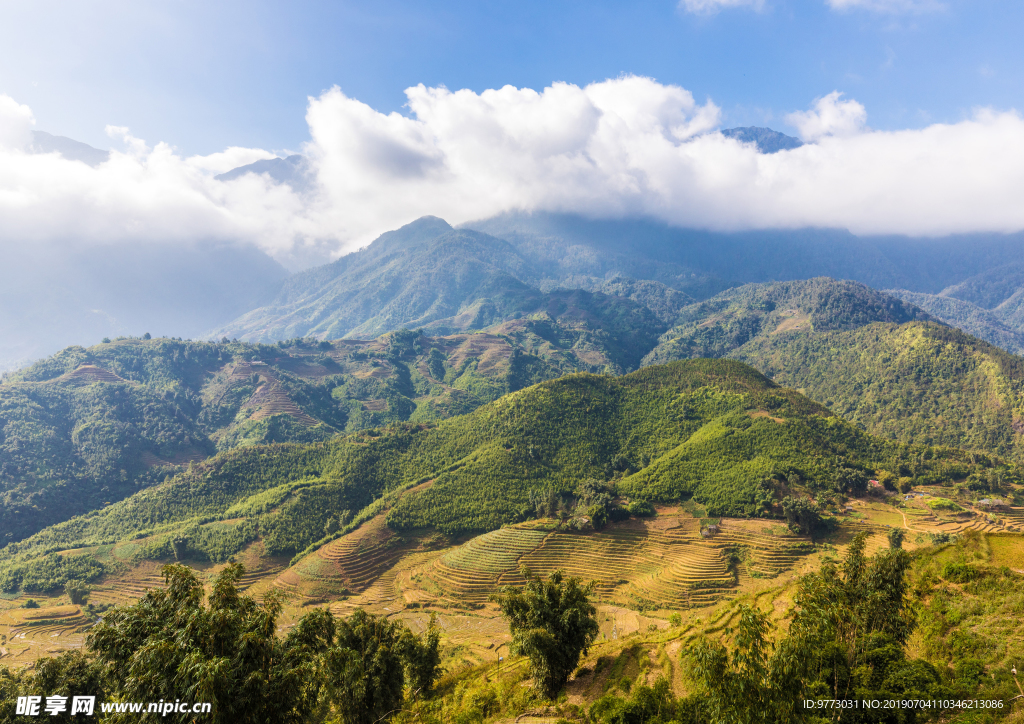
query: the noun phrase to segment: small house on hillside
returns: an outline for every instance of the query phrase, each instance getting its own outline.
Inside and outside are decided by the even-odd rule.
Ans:
[[[978,508],[989,511],[1002,510],[1007,510],[1010,508],[1005,501],[997,498],[985,498],[980,500],[975,504]]]

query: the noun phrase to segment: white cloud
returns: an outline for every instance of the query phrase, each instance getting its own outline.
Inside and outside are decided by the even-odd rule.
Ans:
[[[832,9],[841,10],[862,9],[880,13],[892,14],[907,13],[920,13],[936,11],[945,8],[944,4],[935,0],[825,0]]]
[[[725,8],[738,7],[750,7],[759,11],[764,8],[764,0],[679,0],[679,8],[695,14],[711,14]]]
[[[409,115],[383,114],[333,88],[309,101],[307,116],[312,141],[304,148],[314,175],[310,193],[299,193],[264,176],[247,175],[224,183],[213,179],[222,170],[272,156],[263,150],[232,148],[211,156],[183,157],[166,144],[147,145],[123,129],[110,129],[120,148],[96,168],[52,154],[33,155],[8,142],[0,149],[0,245],[74,239],[80,243],[215,240],[251,242],[282,259],[298,259],[311,248],[328,247],[339,253],[359,247],[382,232],[429,213],[459,223],[514,209],[576,212],[596,217],[647,215],[676,225],[725,230],[760,228],[841,227],[860,234],[899,233],[922,235],[1024,229],[1024,120],[1015,112],[978,111],[971,119],[914,130],[877,131],[867,128],[864,107],[834,92],[788,118],[812,144],[771,155],[717,133],[719,109],[711,102],[698,103],[686,89],[628,75],[583,87],[558,82],[541,91],[508,87],[479,93],[417,86],[407,90]],[[31,126],[30,110],[0,98],[0,139],[21,138]]]
[[[31,109],[27,106],[19,104],[13,99],[6,95],[0,94],[0,149],[24,149],[31,141],[31,130],[35,122]]]
[[[828,136],[851,136],[862,132],[865,126],[867,115],[864,106],[853,100],[840,100],[843,94],[837,91],[816,100],[812,110],[791,113],[786,116],[786,122],[797,128],[801,138],[806,141],[815,141]]]

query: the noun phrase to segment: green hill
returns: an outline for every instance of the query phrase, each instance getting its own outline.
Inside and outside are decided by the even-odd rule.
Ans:
[[[430,421],[466,413],[511,391],[578,370],[618,373],[636,366],[663,326],[649,311],[629,301],[582,291],[558,291],[547,294],[545,308],[482,333],[427,337],[417,332],[399,331],[371,341],[323,342],[301,338],[273,345],[198,342],[167,339],[121,339],[87,348],[72,347],[4,379],[0,394],[0,545],[21,539],[43,527],[118,500],[222,449],[269,442],[314,442],[337,434],[406,421]]]
[[[996,311],[982,308],[970,302],[952,297],[911,292],[904,290],[886,290],[886,293],[923,309],[934,317],[967,333],[1016,354],[1024,353],[1024,333],[1019,331],[1020,325],[1011,325]]]
[[[1021,377],[1024,360],[959,330],[927,321],[929,316],[910,304],[851,282],[821,279],[740,287],[684,309],[678,325],[665,334],[645,362],[700,356],[730,357],[750,364],[781,384],[796,388],[873,434],[905,442],[947,445],[992,452],[1018,459],[1024,458],[1024,388]]]
[[[824,495],[861,490],[875,470],[885,469],[926,482],[961,481],[997,470],[1005,481],[1017,475],[997,460],[940,447],[908,446],[872,437],[796,392],[778,386],[748,366],[728,360],[695,360],[647,368],[622,377],[574,374],[507,395],[469,414],[430,425],[401,424],[317,443],[245,447],[220,454],[128,499],[51,527],[0,551],[4,589],[53,586],[63,578],[93,575],[139,558],[224,559],[259,537],[267,554],[291,554],[343,533],[356,523],[388,510],[388,524],[399,531],[432,528],[450,535],[488,530],[538,514],[538,504],[572,506],[582,481],[591,479],[614,485],[618,495],[633,501],[696,501],[712,515],[780,516],[780,497],[806,488]]]
[[[903,325],[875,324],[855,330],[812,335],[760,338],[735,351],[732,356],[752,364],[779,383],[797,387],[871,433],[906,442],[947,445],[992,452],[1019,460],[1024,459],[1024,360],[951,327],[916,322]]]
[[[757,337],[784,334],[816,332],[856,328],[874,322],[892,322],[899,323],[932,317],[916,307],[856,282],[835,280],[825,277],[802,281],[750,284],[725,291],[705,301],[688,306],[681,310],[674,327],[665,333],[643,362],[650,364],[676,359],[725,356]]]

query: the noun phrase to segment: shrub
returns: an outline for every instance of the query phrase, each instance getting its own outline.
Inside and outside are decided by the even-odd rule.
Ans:
[[[978,577],[979,571],[973,566],[969,564],[954,562],[950,562],[943,567],[942,576],[948,581],[955,583],[966,583],[975,579]]]

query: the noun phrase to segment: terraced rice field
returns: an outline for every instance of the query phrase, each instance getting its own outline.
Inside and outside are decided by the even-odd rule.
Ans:
[[[36,609],[12,608],[0,612],[0,632],[3,642],[0,646],[0,664],[25,664],[44,656],[52,656],[70,648],[80,648],[84,642],[84,632],[92,624],[77,605],[44,606]]]
[[[276,588],[303,598],[332,597],[365,591],[386,571],[410,550],[410,546],[384,525],[384,516],[379,516],[351,533],[326,545],[277,577],[273,584]]]
[[[806,540],[796,536],[779,537],[769,534],[767,522],[726,520],[714,539],[701,538],[697,519],[679,516],[661,516],[651,521],[631,521],[597,532],[577,532],[564,529],[547,530],[527,525],[511,526],[479,536],[438,558],[425,574],[425,587],[444,599],[480,605],[502,584],[522,584],[522,566],[543,577],[559,568],[569,575],[596,582],[600,598],[609,603],[672,608],[702,606],[734,593],[741,578],[769,578],[791,567],[799,557],[811,551]],[[745,562],[736,565],[730,564],[727,551],[744,551]]]

